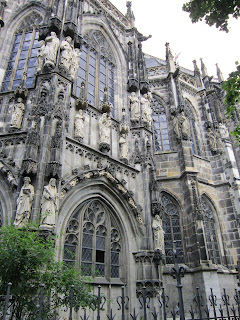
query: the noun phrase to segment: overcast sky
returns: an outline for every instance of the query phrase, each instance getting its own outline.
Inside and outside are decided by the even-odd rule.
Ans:
[[[240,61],[240,19],[231,19],[230,24],[230,31],[227,33],[220,31],[214,26],[210,27],[203,22],[192,24],[188,14],[182,11],[182,4],[188,2],[183,0],[132,0],[132,8],[135,16],[137,29],[146,36],[151,34],[152,38],[143,43],[144,52],[160,58],[165,59],[165,43],[169,42],[174,55],[179,54],[178,60],[180,65],[191,70],[193,69],[192,60],[196,59],[200,68],[200,63],[199,59],[202,58],[207,68],[209,75],[216,76],[216,68],[215,64],[218,63],[223,73],[225,80],[231,71],[235,70],[235,61]],[[126,0],[110,0],[122,13],[126,13]]]

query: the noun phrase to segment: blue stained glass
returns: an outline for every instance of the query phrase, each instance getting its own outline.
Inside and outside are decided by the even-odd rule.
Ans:
[[[12,89],[14,90],[20,85],[21,81],[22,80],[15,80],[13,81],[13,85]]]
[[[30,46],[31,42],[32,41],[24,41],[22,48],[22,50],[28,50]]]
[[[5,81],[4,83],[3,81],[2,90],[4,92],[8,90],[9,84],[10,82],[9,81]]]
[[[22,34],[18,34],[20,35],[16,35],[14,43],[15,42],[16,43],[20,43],[22,36]]]
[[[32,36],[32,32],[28,33],[25,34],[25,39],[24,40],[26,41],[31,40]]]
[[[17,43],[13,45],[13,49],[12,50],[13,52],[17,52],[19,48],[19,43]]]
[[[20,55],[20,59],[26,59],[28,54],[28,51],[22,51]]]
[[[10,60],[15,60],[17,55],[17,52],[12,52],[10,56]]]
[[[25,65],[25,62],[27,61],[23,60],[19,60],[18,64],[17,69],[23,69]]]
[[[34,76],[35,72],[35,68],[28,68],[27,75],[27,77],[31,77]]]
[[[27,88],[32,87],[34,82],[34,77],[29,77],[31,78],[27,78],[26,83]]]
[[[31,52],[31,57],[36,57],[38,54],[38,48],[33,48]]]

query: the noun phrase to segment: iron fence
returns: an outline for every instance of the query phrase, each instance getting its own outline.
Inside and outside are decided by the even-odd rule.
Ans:
[[[100,320],[111,320],[115,319],[128,320],[168,320],[185,319],[185,311],[189,315],[188,320],[236,320],[240,319],[240,298],[239,293],[236,289],[233,298],[234,303],[230,304],[230,297],[224,288],[221,297],[221,303],[218,303],[217,298],[212,289],[207,301],[204,304],[203,297],[200,295],[199,288],[196,288],[196,295],[194,296],[192,305],[188,306],[182,304],[183,310],[180,310],[181,306],[178,302],[172,303],[173,307],[169,307],[171,300],[165,293],[165,289],[161,288],[161,293],[156,297],[151,297],[145,287],[142,288],[142,292],[138,297],[138,305],[130,310],[130,298],[125,293],[126,289],[123,285],[119,296],[115,298],[116,308],[108,310],[108,313],[104,312],[107,299],[102,293],[102,288],[98,285],[97,299],[97,303],[94,309],[95,319]],[[89,308],[80,310],[76,313],[73,307],[74,296],[73,291],[73,285],[70,292],[70,300],[69,308],[59,313],[57,309],[52,320],[88,320],[92,318],[92,312]],[[11,284],[9,283],[6,291],[6,295],[0,299],[0,319],[5,320],[14,319],[11,313],[16,299],[11,294]],[[44,297],[44,286],[40,284],[40,294],[34,298],[36,306],[37,320],[45,319],[44,314],[46,300]],[[24,316],[19,320],[26,320]],[[110,304],[114,302],[113,299]]]

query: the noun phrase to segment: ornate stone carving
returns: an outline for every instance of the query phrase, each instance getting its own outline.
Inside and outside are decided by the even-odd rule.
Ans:
[[[74,138],[80,140],[82,140],[84,136],[84,122],[85,118],[83,114],[83,110],[81,108],[76,115],[75,117],[74,128]]]
[[[20,97],[19,97],[16,104],[14,105],[13,110],[11,122],[11,127],[19,129],[21,128],[22,121],[25,109],[25,104],[24,106],[23,99]]]
[[[184,111],[183,111],[179,114],[178,119],[180,126],[182,135],[182,139],[184,140],[188,140],[190,137],[190,127],[189,122],[186,116],[185,115]]]
[[[140,101],[141,102],[142,114],[142,119],[145,124],[146,122],[148,126],[151,127],[152,125],[152,109],[150,104],[152,99],[152,96],[150,92],[144,94]]]
[[[61,52],[60,56],[59,69],[68,75],[70,71],[71,63],[72,65],[73,54],[75,56],[74,49],[73,45],[71,44],[72,40],[73,39],[69,36],[68,36],[61,42],[60,47]]]
[[[40,48],[38,49],[38,53],[36,65],[36,72],[39,73],[42,71],[43,66],[45,58],[45,52],[46,46],[45,48],[45,43],[42,39],[40,42]]]
[[[29,177],[24,177],[23,182],[24,180],[24,183],[21,189],[19,196],[17,200],[17,207],[15,219],[14,221],[14,225],[18,227],[23,227],[29,222],[32,205],[33,200],[34,196],[34,187],[30,184],[31,180]]]
[[[210,149],[212,152],[216,152],[217,150],[217,143],[215,135],[210,127],[209,129],[208,127],[207,136]]]
[[[99,121],[99,127],[100,141],[99,139],[100,145],[100,150],[103,152],[109,151],[110,150],[110,146],[111,128],[111,119],[107,113],[103,113]]]
[[[104,91],[103,99],[100,106],[100,110],[104,113],[110,113],[111,111],[111,105],[108,100],[108,94],[107,89],[105,86]]]
[[[72,53],[71,63],[70,68],[70,76],[72,80],[74,80],[76,76],[76,74],[78,70],[80,62],[80,50],[79,48],[75,48]]]
[[[180,142],[181,140],[180,124],[179,121],[178,116],[175,112],[172,116],[173,130],[175,134],[177,141]]]
[[[139,121],[140,119],[141,114],[140,111],[140,102],[138,97],[137,97],[135,92],[132,92],[130,96],[129,97],[129,107],[131,115],[131,120],[134,121]]]
[[[87,99],[85,97],[85,83],[83,82],[81,82],[80,96],[76,101],[76,108],[79,109],[86,109],[88,106]]]
[[[41,224],[40,228],[43,229],[52,230],[55,226],[56,222],[57,206],[57,194],[56,179],[52,178],[51,178],[48,185],[44,187],[42,198],[41,209]]]
[[[152,225],[154,240],[154,250],[160,250],[164,255],[164,231],[162,225],[162,220],[159,215],[155,215],[155,216],[153,219]]]
[[[45,46],[43,54],[42,54],[44,58],[44,68],[52,70],[55,66],[57,57],[57,53],[59,46],[59,40],[57,37],[56,33],[52,31],[49,37],[48,35],[45,40]]]

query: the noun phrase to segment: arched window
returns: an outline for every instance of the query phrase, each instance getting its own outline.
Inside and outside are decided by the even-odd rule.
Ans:
[[[157,152],[162,151],[166,151],[170,150],[170,145],[168,132],[167,123],[167,119],[164,106],[161,104],[160,100],[155,97],[154,96],[151,102],[151,106],[153,110],[152,119],[153,117],[153,123],[154,139],[155,151]]]
[[[107,209],[103,203],[97,200],[92,200],[76,210],[71,217],[68,223],[66,233],[64,248],[64,261],[68,264],[76,264],[81,265],[82,270],[85,275],[94,275],[97,277],[116,278],[120,278],[120,264],[121,244],[119,231],[113,220],[111,219],[109,209]]]
[[[185,100],[185,113],[189,121],[190,129],[190,133],[191,145],[193,154],[197,155],[201,155],[199,141],[196,129],[195,120],[195,118],[192,110],[192,106],[190,102],[186,99]]]
[[[203,220],[205,235],[206,242],[209,259],[210,261],[211,259],[213,264],[221,264],[221,258],[218,241],[217,236],[216,227],[216,223],[214,218],[214,214],[215,210],[213,206],[206,196],[202,196],[201,200],[203,212]]]
[[[26,87],[32,87],[34,83],[34,77],[39,45],[40,47],[40,43],[38,40],[38,29],[37,25],[41,22],[42,18],[36,13],[32,13],[32,14],[25,18],[23,22],[16,33],[14,39],[12,49],[9,60],[7,66],[4,79],[2,85],[2,92],[14,90],[18,87],[25,76],[26,82]]]
[[[161,198],[162,204],[164,208],[163,224],[164,234],[164,244],[166,259],[167,264],[174,264],[173,249],[174,241],[176,241],[176,245],[178,254],[178,261],[183,264],[184,260],[181,230],[179,212],[179,208],[172,198],[168,195],[162,192]]]
[[[86,44],[81,46],[80,64],[77,76],[76,87],[76,96],[80,96],[81,84],[83,81],[85,84],[85,95],[89,103],[95,107],[99,107],[101,102],[103,98],[104,88],[107,88],[109,101],[111,105],[111,114],[114,118],[115,113],[114,104],[114,75],[115,69],[114,60],[113,56],[112,51],[106,40],[100,31],[89,31],[85,36]]]

